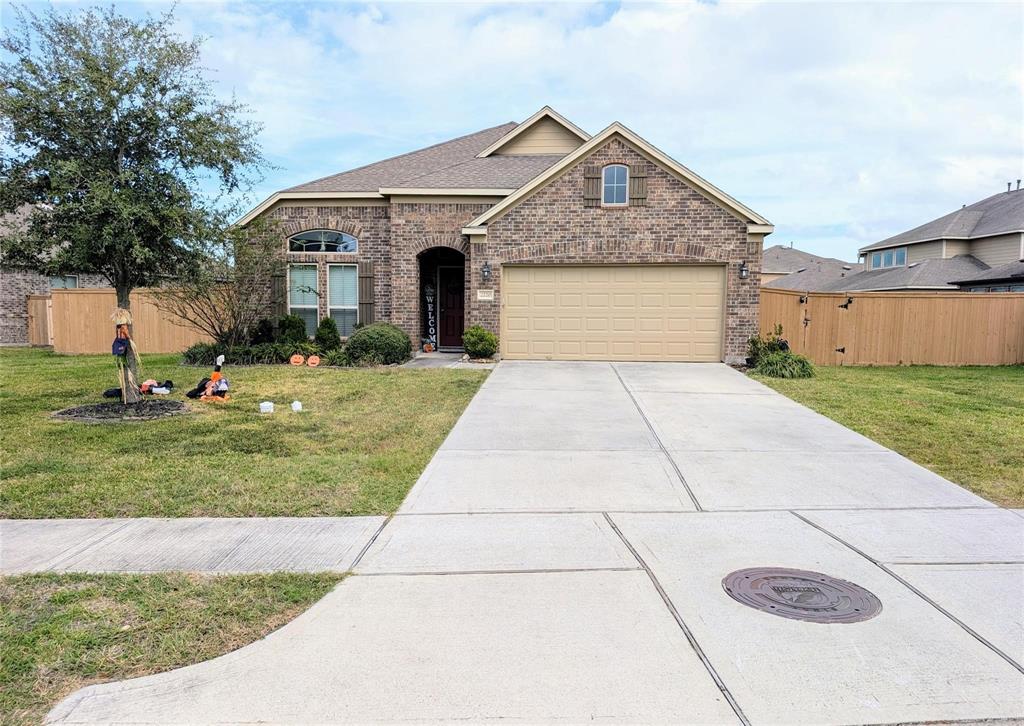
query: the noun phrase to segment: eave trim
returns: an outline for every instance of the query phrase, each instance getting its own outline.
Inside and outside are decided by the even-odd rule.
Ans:
[[[246,225],[279,201],[291,199],[383,199],[384,195],[377,192],[276,192],[268,197],[234,223],[235,226],[242,226]]]

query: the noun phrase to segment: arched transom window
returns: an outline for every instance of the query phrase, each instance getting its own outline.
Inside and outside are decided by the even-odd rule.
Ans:
[[[628,201],[627,193],[628,183],[628,167],[619,163],[603,167],[602,180],[602,204],[607,205],[626,205]]]
[[[358,240],[351,235],[342,232],[327,230],[311,230],[289,237],[289,252],[330,252],[353,253],[358,251]]]

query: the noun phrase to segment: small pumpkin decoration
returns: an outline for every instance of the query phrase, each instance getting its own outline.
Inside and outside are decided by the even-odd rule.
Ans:
[[[307,359],[306,364],[310,367],[316,367],[321,363],[321,358],[317,355],[312,355]]]
[[[305,358],[300,354],[295,354],[290,357],[290,364],[296,366],[302,366],[305,362]]]

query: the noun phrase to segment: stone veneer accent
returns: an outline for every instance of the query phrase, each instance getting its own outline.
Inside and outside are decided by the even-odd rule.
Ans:
[[[544,187],[488,224],[486,242],[473,242],[468,325],[479,324],[497,332],[500,326],[501,264],[585,263],[589,264],[660,263],[688,263],[725,264],[727,290],[724,337],[724,358],[729,362],[741,362],[746,355],[747,339],[757,332],[761,254],[761,238],[752,236],[748,242],[747,224],[649,160],[619,138],[614,138]],[[611,163],[646,164],[648,176],[648,194],[646,206],[588,208],[583,205],[584,169],[587,165],[603,166]],[[494,302],[476,301],[476,289],[494,288]],[[485,285],[480,278],[480,268],[486,259],[492,268],[491,280]],[[750,273],[746,280],[739,278],[740,264],[746,260]]]
[[[48,294],[50,290],[49,277],[33,271],[11,268],[2,268],[0,272],[0,345],[28,345],[28,310],[27,295]],[[74,273],[78,278],[78,287],[83,288],[105,288],[111,286],[102,275]]]
[[[727,362],[743,361],[748,338],[757,332],[762,236],[747,234],[746,223],[649,160],[620,138],[614,138],[488,225],[487,241],[470,244],[460,229],[491,206],[490,202],[438,203],[397,201],[382,205],[327,205],[287,201],[266,213],[280,224],[286,250],[288,236],[311,229],[331,229],[351,233],[360,241],[357,254],[286,253],[289,262],[318,263],[321,289],[326,289],[327,263],[374,262],[375,319],[390,321],[407,331],[416,346],[420,341],[422,321],[418,254],[434,247],[448,247],[466,254],[466,326],[478,324],[499,333],[502,264],[584,263],[589,264],[725,264],[727,289],[723,355]],[[645,164],[648,172],[646,206],[591,208],[583,206],[584,167],[611,163]],[[494,302],[477,301],[476,291],[481,288],[495,290]],[[487,259],[493,272],[487,285],[482,282],[480,268]],[[751,272],[746,280],[739,278],[739,266],[745,260]],[[322,297],[320,315],[327,315],[327,301]]]

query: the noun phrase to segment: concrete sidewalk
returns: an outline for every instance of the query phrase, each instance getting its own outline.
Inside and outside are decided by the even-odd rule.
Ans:
[[[84,688],[58,705],[49,717],[61,723],[370,722],[537,722],[865,724],[1024,718],[1024,517],[990,504],[853,432],[790,401],[723,365],[501,363],[478,393],[400,509],[354,565],[355,574],[298,619],[265,639],[221,658],[155,676]],[[817,571],[862,586],[881,599],[882,611],[861,623],[827,624],[787,619],[737,603],[723,590],[722,579],[737,570],[762,565]]]
[[[34,572],[138,572],[187,571],[211,573],[347,571],[383,523],[384,517],[351,517],[347,518],[224,518],[29,520],[0,520],[0,574],[14,574]]]

